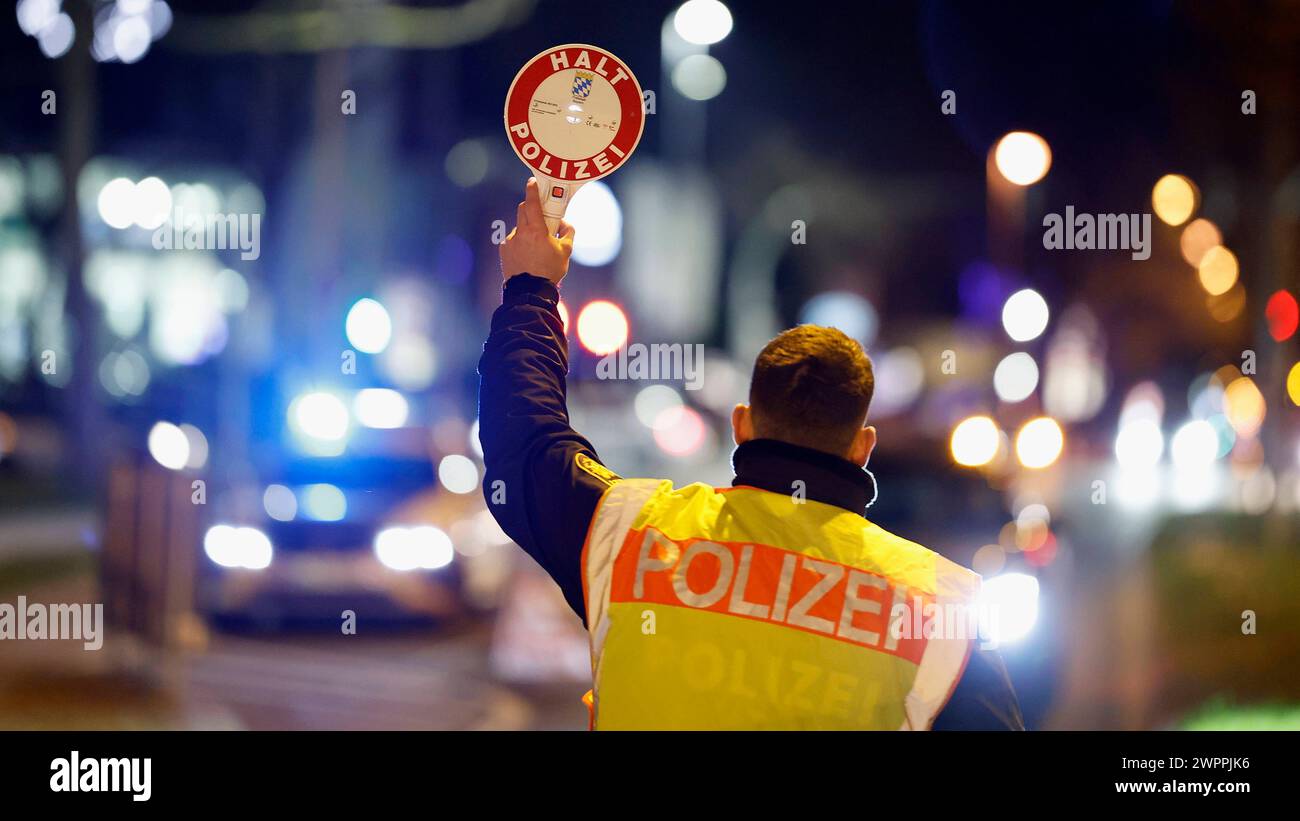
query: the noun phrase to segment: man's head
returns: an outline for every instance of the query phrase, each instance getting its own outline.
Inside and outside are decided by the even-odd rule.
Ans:
[[[822,451],[865,465],[876,442],[875,428],[864,425],[874,389],[873,366],[860,345],[837,329],[802,324],[780,334],[766,345],[755,361],[748,405],[738,405],[733,412],[733,429],[737,445],[754,438],[773,439]]]

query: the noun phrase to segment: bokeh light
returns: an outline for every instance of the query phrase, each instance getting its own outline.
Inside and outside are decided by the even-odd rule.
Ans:
[[[259,570],[268,567],[272,560],[272,544],[264,532],[252,527],[235,527],[223,524],[212,526],[204,535],[204,553],[215,563],[226,568]]]
[[[1164,449],[1164,436],[1158,423],[1150,418],[1137,418],[1126,422],[1122,422],[1116,438],[1114,448],[1117,461],[1126,468],[1141,468],[1156,465],[1159,461]]]
[[[438,466],[438,477],[443,486],[452,493],[459,494],[466,494],[474,492],[479,487],[479,475],[477,466],[470,458],[460,454],[448,454],[441,459]]]
[[[995,391],[1002,401],[1012,403],[1021,401],[1029,397],[1037,387],[1039,376],[1039,370],[1036,362],[1030,354],[1016,351],[1001,360],[995,370],[993,379]]]
[[[1202,286],[1209,295],[1214,296],[1225,294],[1236,284],[1239,273],[1236,256],[1224,246],[1218,245],[1206,251],[1198,267],[1198,275]]]
[[[628,341],[629,327],[626,316],[621,308],[610,301],[597,300],[589,303],[579,312],[577,323],[578,340],[585,349],[594,354],[601,356],[611,353],[622,347]]]
[[[717,96],[725,89],[727,78],[726,71],[720,61],[710,55],[696,54],[685,57],[674,67],[671,77],[672,84],[677,91],[689,99],[697,101],[707,101]]]
[[[617,257],[622,247],[623,217],[620,205],[612,190],[603,181],[597,180],[586,184],[575,193],[566,210],[564,219],[575,228],[572,255],[573,261],[586,266],[599,266],[607,264]]]
[[[355,303],[347,314],[345,325],[347,338],[354,347],[363,352],[373,354],[383,351],[388,345],[392,336],[392,322],[388,312],[380,302],[370,298],[362,298]]]
[[[1153,187],[1152,196],[1153,209],[1158,218],[1172,226],[1181,225],[1189,219],[1195,210],[1197,199],[1195,187],[1188,178],[1175,174],[1169,174],[1160,178]]]
[[[959,465],[971,467],[986,465],[993,459],[997,452],[1000,439],[1000,432],[995,422],[989,416],[974,416],[963,420],[953,429],[950,440],[950,448],[953,459]]]
[[[381,369],[398,387],[408,391],[418,391],[429,387],[437,376],[439,360],[435,348],[427,338],[418,333],[406,333],[395,338],[381,356],[380,363]]]
[[[399,392],[391,389],[377,388],[368,388],[358,392],[353,403],[353,410],[359,423],[367,427],[381,429],[389,429],[400,428],[406,424],[409,414],[409,405],[405,397]]]
[[[166,222],[170,215],[172,207],[172,194],[166,183],[157,177],[147,177],[134,186],[132,201],[132,220],[136,226],[149,230],[154,230]]]
[[[335,485],[326,483],[318,483],[305,486],[302,491],[302,511],[308,518],[318,521],[340,521],[345,517],[347,509],[347,502],[343,491]]]
[[[1021,573],[1006,573],[984,581],[981,587],[978,606],[981,633],[986,639],[998,644],[1007,644],[1023,638],[1029,634],[1037,621],[1038,613],[1039,583],[1033,576]]]
[[[1216,225],[1206,218],[1198,218],[1187,224],[1180,236],[1180,251],[1185,261],[1194,267],[1198,267],[1206,252],[1222,243],[1222,236]]]
[[[178,426],[186,438],[188,447],[188,455],[184,467],[194,470],[204,467],[208,459],[209,449],[207,438],[199,428],[191,424],[184,423]]]
[[[187,437],[180,427],[169,422],[159,421],[151,428],[147,440],[148,451],[157,463],[171,470],[180,470],[185,467],[190,457],[190,445]]]
[[[460,188],[469,188],[483,181],[487,174],[489,166],[489,153],[482,140],[471,138],[456,143],[447,153],[444,166],[448,178]]]
[[[648,428],[654,429],[656,424],[660,424],[670,420],[669,416],[665,415],[664,411],[680,407],[683,403],[681,396],[675,389],[667,385],[656,384],[645,387],[638,392],[634,401],[634,410],[639,421]]]
[[[447,566],[453,561],[455,552],[450,537],[439,528],[427,525],[414,527],[394,527],[386,528],[377,533],[373,544],[375,555],[382,564],[391,569],[399,571],[408,571],[418,569],[437,569]]]
[[[102,187],[97,199],[97,209],[104,222],[112,228],[124,229],[131,225],[135,217],[135,183],[123,176],[111,180]]]
[[[1015,185],[1028,186],[1040,181],[1049,171],[1051,163],[1051,151],[1045,140],[1036,134],[1024,131],[1017,131],[1006,134],[997,144],[994,155],[995,165],[1004,178]]]
[[[1024,467],[1032,469],[1041,469],[1050,466],[1060,457],[1064,444],[1064,434],[1059,424],[1051,417],[1038,417],[1025,423],[1017,434],[1015,444],[1017,458]]]
[[[701,449],[707,435],[707,428],[704,421],[698,412],[688,406],[680,405],[662,410],[656,417],[651,426],[656,444],[667,454],[679,457],[692,455]]]
[[[137,62],[148,52],[153,36],[149,23],[143,16],[132,15],[120,18],[113,29],[112,42],[114,53],[121,62],[128,64]]]
[[[1294,335],[1300,322],[1300,308],[1295,297],[1287,291],[1279,290],[1272,294],[1266,305],[1265,314],[1270,334],[1275,341],[1284,341]]]
[[[920,353],[912,347],[901,346],[872,357],[875,376],[875,390],[870,409],[874,416],[887,416],[904,410],[913,404],[921,394],[925,379],[925,366]]]
[[[1003,327],[1010,338],[1018,342],[1030,341],[1040,336],[1047,327],[1050,313],[1047,303],[1039,293],[1032,289],[1023,289],[1011,295],[1004,304],[1002,314]]]
[[[979,548],[972,557],[971,568],[982,576],[988,578],[1001,572],[1006,562],[1006,552],[999,544],[988,544]]]
[[[799,321],[803,323],[836,328],[857,341],[866,348],[874,343],[879,324],[878,314],[871,302],[861,295],[846,291],[829,291],[817,295],[808,300],[801,311]]]
[[[1202,420],[1190,420],[1177,429],[1172,439],[1170,448],[1172,461],[1177,468],[1204,467],[1214,462],[1218,452],[1218,436],[1214,428],[1209,422]]]
[[[1250,438],[1256,434],[1262,424],[1266,411],[1266,400],[1252,379],[1246,376],[1240,376],[1226,386],[1223,399],[1225,415],[1238,436]]]
[[[40,49],[45,56],[52,59],[56,59],[67,53],[75,39],[75,26],[71,18],[68,14],[60,12],[52,20],[42,27],[36,35]]]
[[[733,25],[732,15],[727,7],[718,0],[689,0],[679,7],[673,16],[673,28],[680,37],[690,43],[697,45],[711,45],[721,41],[730,33]]]
[[[289,422],[296,432],[310,438],[328,441],[335,441],[343,439],[349,430],[350,420],[348,409],[341,399],[333,394],[322,391],[317,391],[302,395],[294,400],[289,409]]]
[[[263,495],[263,507],[269,517],[277,521],[292,521],[297,515],[298,505],[296,497],[290,488],[281,484],[272,484],[267,486]]]

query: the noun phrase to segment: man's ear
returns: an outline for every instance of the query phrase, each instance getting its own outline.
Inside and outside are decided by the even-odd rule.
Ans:
[[[733,437],[736,444],[740,445],[754,438],[752,412],[750,406],[738,403],[733,410],[732,417]]]
[[[850,461],[861,466],[865,467],[876,444],[877,440],[876,429],[872,426],[865,426],[857,432],[851,445],[848,457]]]

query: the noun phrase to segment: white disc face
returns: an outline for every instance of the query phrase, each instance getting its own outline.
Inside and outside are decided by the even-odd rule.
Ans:
[[[619,97],[607,79],[588,71],[574,69],[555,73],[542,82],[534,94],[529,107],[528,120],[535,139],[544,150],[561,160],[576,160],[597,155],[610,145],[618,131],[621,117]]]
[[[621,165],[634,151],[643,132],[645,119],[641,89],[630,69],[613,55],[598,47],[582,44],[556,46],[535,56],[520,70],[508,90],[504,112],[505,127],[512,147],[521,160],[539,177],[557,183],[578,185],[607,175]],[[547,188],[554,197],[572,192],[563,185]]]

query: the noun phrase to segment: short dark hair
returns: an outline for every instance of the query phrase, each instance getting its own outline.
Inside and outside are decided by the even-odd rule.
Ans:
[[[780,333],[766,345],[755,360],[749,396],[756,437],[775,439],[836,454],[846,451],[865,422],[874,387],[872,363],[859,343],[837,329],[812,325],[800,325]]]

